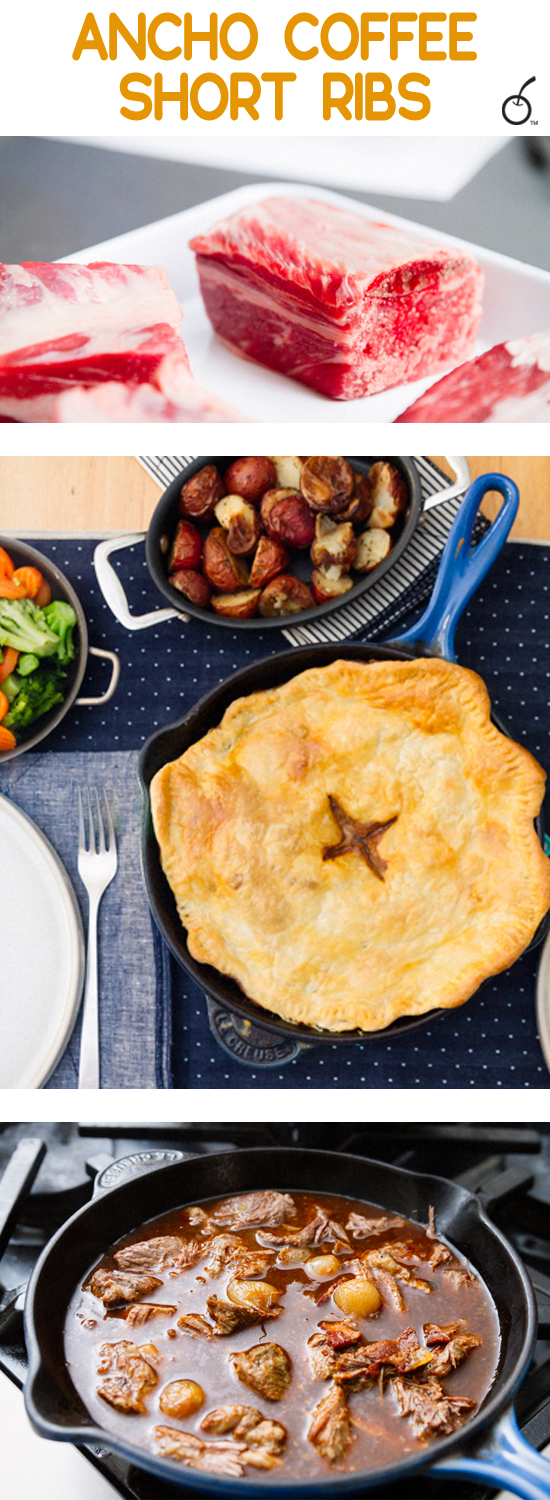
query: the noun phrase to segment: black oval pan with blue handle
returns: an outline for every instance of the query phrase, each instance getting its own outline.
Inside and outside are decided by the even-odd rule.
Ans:
[[[144,796],[142,861],[145,883],[153,916],[174,957],[207,994],[208,1000],[249,1021],[254,1027],[298,1043],[344,1043],[372,1041],[409,1032],[433,1020],[440,1010],[397,1021],[380,1032],[327,1032],[282,1020],[247,998],[235,981],[191,957],[173,894],[163,872],[152,821],[149,790],[152,778],[165,763],[176,759],[220,722],[231,703],[242,696],[279,686],[305,670],[338,661],[409,660],[421,656],[437,656],[454,662],[454,633],[461,614],[501,550],[517,513],[519,494],[515,483],[504,475],[490,473],[478,477],[470,487],[455,518],[441,560],[435,587],[427,608],[413,627],[387,643],[365,643],[354,640],[346,644],[312,646],[275,654],[236,672],[204,697],[181,720],[156,732],[146,743],[140,755],[139,770]],[[471,547],[472,530],[481,500],[488,491],[497,491],[504,501],[498,515],[476,548]],[[540,815],[536,827],[542,843],[544,826]],[[532,943],[540,940],[546,924],[542,924]],[[493,716],[498,728],[507,733],[503,725]]]

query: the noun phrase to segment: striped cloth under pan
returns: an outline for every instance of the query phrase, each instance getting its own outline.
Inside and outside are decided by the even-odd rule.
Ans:
[[[296,625],[282,632],[292,645],[331,642],[366,634],[371,638],[387,634],[398,621],[425,600],[431,592],[442,552],[451,526],[462,501],[460,494],[429,510],[421,521],[398,562],[368,591],[348,605],[340,605],[334,613],[303,625]],[[164,490],[192,459],[188,456],[140,457],[138,461]],[[423,500],[450,486],[449,478],[427,457],[416,457],[416,462],[420,475]],[[474,543],[484,533],[488,524],[483,517],[478,517],[473,534]]]

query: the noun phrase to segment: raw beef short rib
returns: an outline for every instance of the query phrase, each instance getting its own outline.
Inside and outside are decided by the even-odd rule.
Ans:
[[[323,202],[275,197],[243,209],[192,240],[205,307],[216,333],[236,353],[289,376],[335,399],[353,399],[441,371],[473,353],[481,316],[482,271],[475,258],[466,251],[435,244],[397,228]]]
[[[194,422],[198,423],[241,422],[247,419],[199,384],[177,358],[168,355],[158,366],[154,375],[154,384],[141,383],[137,385],[120,381],[87,387],[76,385],[69,387],[54,399],[50,420],[56,423],[102,422],[113,423],[173,423]]]
[[[466,362],[439,381],[396,419],[399,423],[438,422],[470,422],[483,423],[506,422],[550,422],[550,335],[550,331],[496,345],[476,359]]]
[[[51,421],[55,397],[72,385],[91,386],[116,380],[133,385],[153,382],[160,363],[171,353],[189,370],[186,351],[178,332],[182,313],[164,270],[158,267],[97,263],[88,265],[28,263],[20,266],[0,265],[0,416],[19,421]]]

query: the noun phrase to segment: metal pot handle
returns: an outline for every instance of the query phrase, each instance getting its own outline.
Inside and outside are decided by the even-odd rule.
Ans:
[[[185,1160],[192,1153],[184,1153],[176,1149],[152,1148],[111,1162],[99,1172],[94,1182],[93,1197],[115,1189],[127,1182],[159,1168]]]
[[[452,457],[446,456],[446,460],[455,473],[456,478],[451,484],[429,496],[423,503],[422,515],[454,497],[462,495],[470,485],[471,477],[469,465],[466,458],[460,456]]]
[[[94,566],[99,587],[105,601],[120,624],[128,630],[141,630],[177,616],[184,622],[189,622],[189,615],[178,609],[165,607],[139,615],[131,615],[126,595],[119,577],[109,561],[111,553],[144,541],[146,536],[145,532],[138,533],[126,533],[120,536],[110,538],[98,544],[94,553]]]
[[[447,1478],[482,1478],[495,1489],[505,1489],[527,1500],[550,1500],[550,1460],[539,1453],[522,1435],[512,1406],[510,1404],[493,1427],[476,1442],[429,1466],[430,1475],[437,1474]]]
[[[116,690],[120,676],[121,666],[120,659],[117,653],[105,649],[89,646],[89,654],[110,661],[112,666],[111,678],[107,689],[103,695],[95,697],[80,696],[76,700],[76,706],[95,706],[104,704],[111,699]]]

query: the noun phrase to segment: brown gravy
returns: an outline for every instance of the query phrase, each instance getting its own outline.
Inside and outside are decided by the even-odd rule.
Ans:
[[[73,1381],[92,1417],[106,1430],[152,1452],[159,1452],[157,1426],[190,1433],[207,1442],[221,1440],[200,1427],[207,1413],[229,1402],[257,1408],[265,1418],[285,1425],[288,1439],[276,1466],[263,1472],[254,1467],[244,1469],[251,1481],[326,1479],[332,1474],[352,1474],[426,1454],[437,1439],[432,1433],[415,1437],[412,1420],[401,1412],[393,1381],[396,1369],[386,1365],[368,1389],[346,1390],[352,1438],[343,1457],[330,1464],[307,1438],[313,1412],[332,1388],[332,1379],[314,1379],[306,1345],[322,1321],[351,1322],[333,1301],[332,1292],[354,1259],[395,1244],[403,1278],[369,1268],[383,1301],[375,1316],[354,1318],[364,1344],[394,1339],[412,1326],[421,1349],[427,1348],[423,1325],[450,1325],[462,1319],[461,1330],[482,1340],[440,1381],[446,1396],[471,1398],[477,1410],[492,1385],[499,1355],[499,1330],[495,1306],[481,1278],[445,1240],[413,1222],[403,1221],[367,1235],[349,1231],[304,1247],[302,1264],[281,1264],[281,1251],[266,1245],[266,1239],[297,1232],[310,1223],[317,1207],[344,1229],[351,1214],[388,1222],[388,1210],[340,1197],[290,1192],[296,1212],[287,1211],[283,1223],[270,1220],[244,1229],[229,1216],[226,1224],[192,1223],[193,1211],[185,1206],[147,1223],[114,1245],[72,1296],[65,1327],[66,1362]],[[190,1336],[177,1325],[181,1315],[200,1314],[209,1318],[205,1300],[213,1294],[227,1302],[227,1285],[240,1274],[230,1263],[214,1276],[206,1271],[214,1256],[209,1248],[214,1235],[236,1234],[248,1250],[268,1249],[270,1263],[255,1277],[280,1290],[281,1315],[220,1337]],[[157,1269],[154,1273],[162,1283],[134,1300],[176,1306],[175,1314],[153,1315],[141,1326],[125,1319],[126,1304],[105,1305],[88,1287],[93,1272],[116,1270],[115,1253],[158,1236],[179,1236],[185,1242],[204,1241],[204,1255],[185,1270]],[[121,1340],[154,1347],[159,1356],[152,1361],[158,1380],[144,1396],[144,1414],[119,1410],[98,1393],[100,1348]],[[284,1347],[292,1363],[291,1381],[280,1400],[268,1400],[240,1381],[229,1356],[269,1341]],[[158,1401],[167,1383],[190,1379],[201,1386],[206,1400],[196,1414],[182,1420],[163,1413]],[[308,1275],[306,1259],[335,1253],[340,1267],[322,1280]],[[249,1194],[201,1202],[200,1207],[209,1218],[225,1202],[238,1207]],[[429,1379],[429,1366],[406,1372],[407,1385]],[[442,1247],[439,1264],[430,1263],[436,1246]],[[424,1287],[411,1285],[407,1275],[424,1283]],[[395,1304],[396,1296],[404,1301],[402,1311]]]

